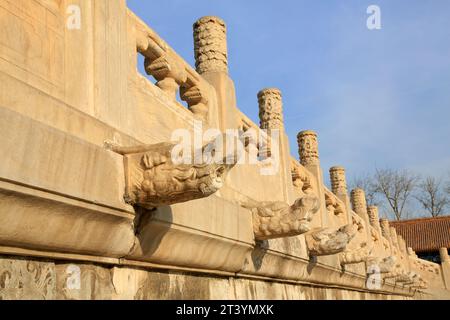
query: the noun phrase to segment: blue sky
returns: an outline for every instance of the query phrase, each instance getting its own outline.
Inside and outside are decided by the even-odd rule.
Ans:
[[[375,167],[407,168],[422,174],[449,177],[450,165],[450,0],[387,0],[383,1],[347,0],[266,1],[262,0],[200,0],[192,1],[170,0],[154,2],[139,0],[128,0],[128,6],[173,47],[185,60],[194,66],[192,24],[197,18],[207,15],[217,15],[226,21],[228,34],[229,73],[235,83],[238,107],[258,124],[257,92],[263,87],[279,87],[283,92],[285,127],[290,139],[292,155],[297,156],[296,135],[299,130],[310,129],[318,131],[320,157],[325,174],[329,167],[338,164],[346,167],[348,179],[375,171]],[[366,26],[367,8],[371,3],[381,7],[382,30],[368,30]]]

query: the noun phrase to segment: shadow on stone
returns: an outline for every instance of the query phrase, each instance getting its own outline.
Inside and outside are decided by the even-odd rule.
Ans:
[[[255,243],[255,247],[251,254],[252,261],[254,266],[255,270],[259,270],[261,268],[264,257],[269,247],[269,243],[268,240],[256,240]]]
[[[152,256],[152,254],[156,252],[160,245],[164,237],[171,228],[173,217],[171,206],[162,206],[151,210],[145,209],[140,207],[136,208],[135,231],[136,237],[138,242],[135,245],[132,251],[139,250],[136,246],[140,246],[140,250],[142,253],[147,258]]]
[[[307,270],[308,274],[311,274],[313,270],[317,263],[317,257],[313,256],[310,256],[310,258],[307,266]]]

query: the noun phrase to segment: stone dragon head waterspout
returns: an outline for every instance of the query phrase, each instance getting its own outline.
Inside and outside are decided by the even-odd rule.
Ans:
[[[128,203],[150,209],[163,205],[169,205],[206,197],[216,192],[223,186],[227,173],[236,164],[237,159],[235,154],[226,154],[218,160],[205,156],[205,151],[214,154],[214,150],[221,148],[216,145],[216,139],[197,150],[182,151],[177,144],[165,142],[156,144],[133,147],[122,147],[111,144],[106,145],[110,149],[124,155],[126,179],[126,188],[124,198]]]

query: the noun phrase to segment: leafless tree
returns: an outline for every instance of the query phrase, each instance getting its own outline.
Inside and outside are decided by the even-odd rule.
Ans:
[[[374,176],[375,189],[376,193],[380,195],[380,197],[386,201],[396,220],[400,220],[406,215],[405,209],[417,184],[418,176],[407,170],[377,169]]]
[[[350,189],[360,188],[364,190],[365,192],[366,197],[367,205],[374,205],[379,206],[380,202],[377,196],[376,184],[373,176],[369,175],[367,173],[360,176],[354,177],[350,183]]]
[[[443,192],[442,184],[442,180],[434,178],[435,177],[428,176],[419,183],[417,189],[418,191],[415,197],[424,209],[433,217],[439,216],[444,213],[445,208],[450,204],[450,200],[448,195]]]
[[[450,181],[447,182],[446,191],[447,193],[450,197]],[[449,180],[450,178],[450,170],[448,174]]]

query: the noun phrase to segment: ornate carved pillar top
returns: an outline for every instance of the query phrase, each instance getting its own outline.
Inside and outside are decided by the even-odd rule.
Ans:
[[[260,121],[260,129],[279,129],[283,128],[282,100],[281,91],[276,88],[267,88],[258,92],[259,115]]]
[[[343,167],[339,166],[332,166],[329,171],[331,183],[332,192],[336,195],[340,195],[347,194],[347,185],[346,181],[345,170]]]
[[[379,218],[378,207],[376,206],[369,206],[367,207],[367,211],[369,218],[370,223],[377,231],[381,232],[381,228]]]
[[[201,74],[207,72],[221,72],[228,73],[226,30],[225,24],[223,20],[214,16],[206,16],[197,20],[193,25],[194,33],[194,45],[196,66],[197,72]]]
[[[318,141],[316,132],[309,130],[298,132],[297,139],[299,151],[300,163],[305,166],[310,165],[319,165]]]
[[[364,216],[367,215],[367,206],[366,202],[365,193],[363,189],[358,188],[351,190],[351,202],[353,210],[360,216]]]

